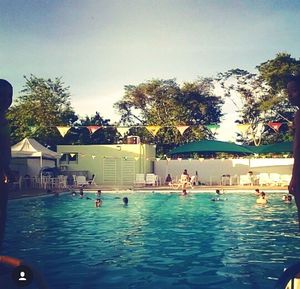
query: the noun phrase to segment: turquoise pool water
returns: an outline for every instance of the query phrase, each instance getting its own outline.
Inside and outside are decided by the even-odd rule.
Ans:
[[[295,233],[297,229],[295,205],[284,204],[281,200],[281,194],[269,194],[270,204],[264,207],[255,204],[255,195],[248,193],[228,193],[226,202],[212,202],[213,193],[198,193],[183,197],[175,193],[153,193],[106,194],[103,197],[103,206],[95,209],[94,200],[81,199],[67,195],[55,197],[13,201],[9,203],[9,212],[6,237],[3,253],[24,259],[36,265],[43,273],[51,288],[59,289],[108,288],[175,288],[179,289],[190,288],[224,289],[235,288],[272,288],[284,268],[298,261],[300,257],[300,235]],[[126,195],[129,199],[129,207],[123,207],[122,199]],[[94,199],[94,194],[86,194]]]

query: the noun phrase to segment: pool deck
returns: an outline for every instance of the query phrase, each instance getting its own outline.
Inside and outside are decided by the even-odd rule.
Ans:
[[[226,191],[224,192],[245,191],[254,192],[255,189],[258,188],[262,191],[271,192],[288,192],[287,186],[236,186],[210,186],[202,185],[200,186],[194,186],[193,189],[187,188],[187,192],[212,192],[218,189]],[[170,186],[148,186],[130,187],[126,186],[122,187],[112,186],[89,186],[83,188],[84,192],[94,192],[100,189],[104,193],[114,193],[126,191],[126,192],[145,191],[153,192],[154,191],[161,191],[168,192],[170,191],[175,192],[177,191],[181,193],[182,189],[171,188]],[[9,199],[19,199],[29,197],[52,195],[57,192],[76,191],[78,192],[80,188],[76,187],[77,188],[72,188],[56,190],[48,194],[46,190],[38,188],[29,188],[18,190],[10,190],[9,195]]]

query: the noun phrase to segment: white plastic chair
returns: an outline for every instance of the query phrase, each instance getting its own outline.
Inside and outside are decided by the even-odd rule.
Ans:
[[[146,174],[146,185],[150,185],[154,186],[158,184],[158,176],[152,173],[148,173],[150,174]]]
[[[195,176],[192,176],[190,180],[188,180],[188,176],[184,174],[182,174],[180,179],[178,183],[172,183],[171,186],[173,188],[177,188],[177,189],[181,187],[181,188],[185,188],[189,187],[193,188],[193,183],[195,180]]]
[[[77,186],[82,186],[87,185],[89,184],[86,179],[86,177],[81,175],[82,176],[77,176],[76,179]]]
[[[239,184],[242,185],[253,185],[252,180],[249,174],[245,175],[240,175],[240,179]]]
[[[146,183],[145,178],[145,174],[143,173],[138,173],[137,175],[136,173],[136,178],[134,184],[136,185],[140,185],[145,186]]]
[[[270,180],[269,175],[268,173],[261,173],[258,175],[259,181],[259,185],[268,185],[270,184]]]
[[[281,186],[288,186],[292,177],[292,175],[288,174],[282,174],[284,175],[280,175],[280,182]]]
[[[93,175],[92,179],[87,182],[91,185],[97,186],[95,185],[97,185],[95,181],[95,177],[97,176]]]
[[[274,186],[279,186],[281,183],[280,174],[276,173],[271,173],[269,174],[270,184]]]
[[[22,176],[19,176],[17,181],[12,182],[12,185],[14,189],[17,188],[19,189],[17,190],[21,190],[22,188],[22,184],[23,180]]]

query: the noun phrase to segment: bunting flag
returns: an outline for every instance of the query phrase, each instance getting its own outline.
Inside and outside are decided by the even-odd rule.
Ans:
[[[242,134],[245,135],[250,127],[250,124],[238,124],[237,127]]]
[[[206,125],[205,127],[210,130],[214,135],[216,132],[220,127],[219,125],[213,124],[208,124],[210,125]]]
[[[125,134],[129,131],[130,127],[117,127],[117,131],[124,139]]]
[[[268,126],[274,130],[276,132],[278,132],[280,127],[281,127],[282,123],[278,122],[270,122],[272,121],[268,122]]]
[[[176,127],[182,136],[183,134],[186,130],[187,128],[188,130],[189,126],[176,126]]]
[[[260,138],[264,130],[264,123],[260,122],[259,122],[257,126],[255,131],[254,132],[255,137],[259,138],[259,136]]]
[[[264,131],[264,123],[260,122],[259,122],[256,127],[255,130],[251,125],[251,133],[252,139],[254,143],[255,146],[259,146],[261,142],[262,138],[262,135]]]
[[[162,126],[146,126],[146,129],[155,137],[157,133],[161,127]]]
[[[95,125],[91,126],[87,126],[85,127],[89,130],[90,134],[93,134],[94,133],[101,128],[103,127],[100,126]]]
[[[70,129],[72,127],[62,126],[58,126],[56,127],[60,133],[62,137],[64,137]]]

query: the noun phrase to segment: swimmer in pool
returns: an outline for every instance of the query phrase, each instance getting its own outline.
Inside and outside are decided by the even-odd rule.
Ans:
[[[97,207],[101,207],[103,202],[102,201],[100,198],[97,198],[95,202],[95,206]]]
[[[268,202],[265,192],[262,191],[259,197],[257,198],[256,203],[259,204],[267,204]]]
[[[84,194],[83,192],[83,188],[80,188],[80,193],[79,191],[80,198],[83,198]]]
[[[186,189],[183,189],[181,193],[181,196],[187,196],[187,192]]]
[[[127,197],[125,197],[124,196],[123,201],[124,206],[128,206],[128,203],[129,201]]]
[[[226,198],[220,198],[219,196],[223,194],[224,194],[224,189],[222,192],[218,189],[216,189],[216,194],[218,195],[210,200],[213,201],[224,201],[228,199]]]
[[[292,202],[293,197],[292,196],[291,194],[288,194],[283,196],[284,198],[283,199],[284,203],[291,204]]]
[[[262,193],[260,191],[257,187],[257,189],[255,189],[255,195],[258,196]]]
[[[102,192],[100,191],[102,190],[98,190],[96,194],[97,197],[99,198],[100,197]]]

